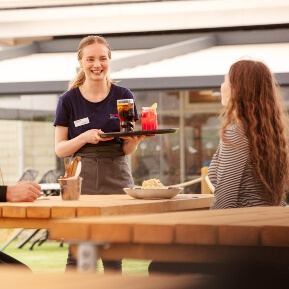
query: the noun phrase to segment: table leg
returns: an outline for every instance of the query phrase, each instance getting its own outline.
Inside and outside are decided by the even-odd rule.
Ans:
[[[82,272],[95,272],[98,256],[98,247],[92,242],[82,242],[78,245],[77,254],[77,271]]]

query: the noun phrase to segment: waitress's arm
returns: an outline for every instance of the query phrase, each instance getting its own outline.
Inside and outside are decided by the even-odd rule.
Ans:
[[[127,155],[131,154],[137,150],[138,145],[141,141],[142,140],[148,138],[154,137],[154,135],[147,136],[141,135],[142,136],[137,136],[119,137],[123,139],[123,143],[122,148],[125,155]]]
[[[58,157],[65,157],[71,155],[77,151],[79,149],[86,143],[85,138],[83,135],[79,135],[79,136],[70,140],[68,140],[68,127],[59,126],[55,126],[55,152]]]
[[[68,127],[59,126],[55,126],[55,152],[57,156],[61,158],[64,157],[69,156],[73,154],[77,151],[83,146],[87,143],[96,144],[100,141],[105,141],[113,139],[112,137],[110,138],[102,138],[98,135],[104,132],[98,129],[92,129],[85,132],[72,139],[68,140]]]
[[[123,143],[122,148],[125,155],[127,155],[131,154],[137,150],[138,145],[143,138],[143,136],[135,136],[131,137],[122,137],[123,139]]]

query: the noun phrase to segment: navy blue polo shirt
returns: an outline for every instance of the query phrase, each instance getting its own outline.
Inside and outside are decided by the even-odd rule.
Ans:
[[[100,129],[104,132],[120,132],[120,123],[117,114],[117,99],[135,99],[132,93],[129,89],[116,85],[112,84],[108,96],[103,100],[97,103],[91,102],[84,98],[78,88],[67,91],[59,98],[55,118],[54,125],[68,127],[68,139],[74,138],[84,132],[91,129]],[[135,121],[139,119],[135,103],[134,105],[135,117]],[[119,139],[113,140],[119,142]]]

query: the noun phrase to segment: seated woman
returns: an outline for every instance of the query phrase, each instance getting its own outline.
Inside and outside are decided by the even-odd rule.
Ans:
[[[208,175],[211,182],[215,186],[214,199],[210,209],[237,208],[241,207],[286,205],[284,199],[289,170],[287,128],[288,122],[285,118],[284,111],[286,107],[281,105],[279,88],[269,68],[263,62],[250,60],[240,60],[232,65],[221,87],[222,104],[224,109],[221,115],[223,119],[219,145],[210,165]]]
[[[214,186],[214,200],[210,209],[220,209],[259,206],[271,206],[286,205],[284,198],[289,172],[287,129],[288,120],[285,119],[285,106],[281,106],[279,88],[269,68],[262,62],[250,60],[240,60],[232,65],[221,87],[222,104],[225,108],[221,114],[223,122],[220,134],[220,142],[211,162],[208,175],[211,182]],[[206,273],[216,272],[219,266],[205,264],[153,262],[149,266],[149,273],[169,273],[180,274],[201,272]]]

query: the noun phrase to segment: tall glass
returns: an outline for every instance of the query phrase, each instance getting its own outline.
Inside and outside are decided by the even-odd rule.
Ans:
[[[117,105],[118,115],[120,122],[120,132],[126,132],[133,131],[134,129],[134,100],[132,99],[120,99],[118,100],[117,101]]]
[[[142,126],[142,130],[157,130],[158,128],[157,115],[156,110],[151,107],[142,107],[141,122]]]

